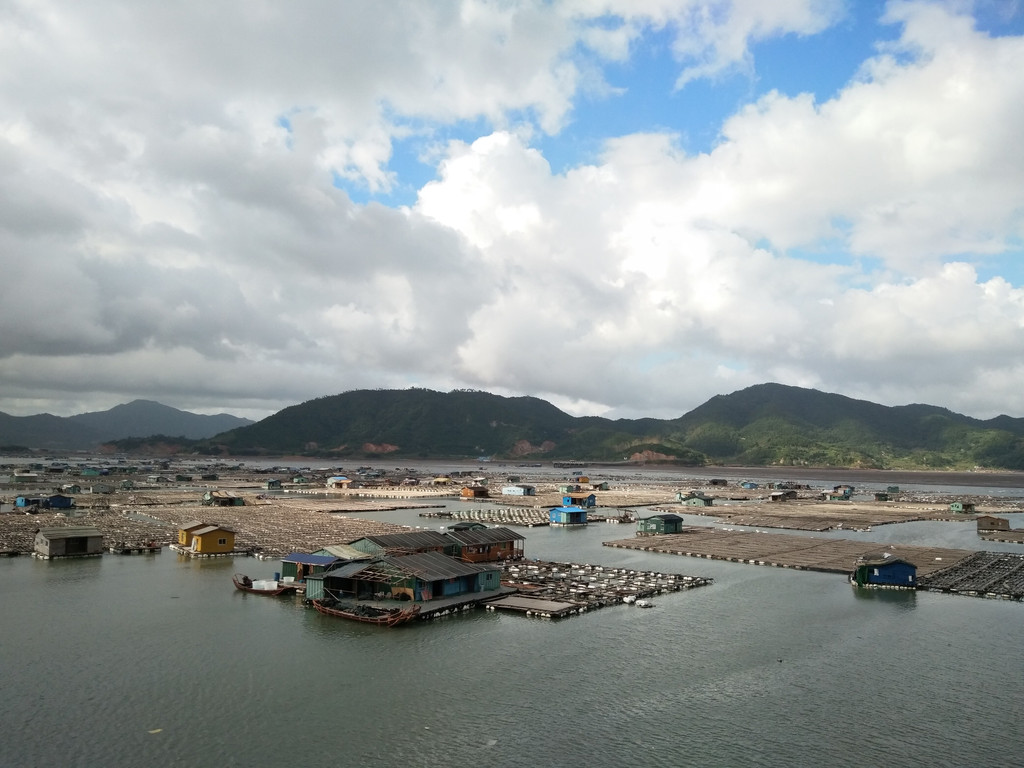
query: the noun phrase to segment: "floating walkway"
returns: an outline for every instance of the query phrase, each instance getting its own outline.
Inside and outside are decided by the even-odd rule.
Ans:
[[[147,554],[154,554],[162,552],[162,546],[154,544],[152,545],[138,545],[134,546],[128,545],[114,545],[107,548],[107,551],[112,554],[126,555]]]
[[[859,558],[882,551],[918,566],[918,590],[949,592],[973,596],[1018,600],[1024,600],[1024,554],[983,552],[839,539],[827,539],[771,533],[728,531],[706,528],[688,528],[684,533],[604,542],[606,546],[705,558],[757,565],[835,573],[850,574]]]
[[[530,508],[509,508],[505,509],[479,509],[453,510],[446,512],[430,512],[420,513],[420,517],[452,519],[494,523],[506,526],[537,527],[550,525],[549,514],[547,510],[538,510]]]
[[[487,602],[485,607],[489,610],[509,610],[523,613],[527,616],[534,616],[546,618],[562,618],[574,614],[581,614],[586,612],[587,608],[576,603],[570,602],[548,600],[536,597],[519,595],[512,595]]]
[[[835,573],[849,574],[859,558],[884,550],[917,566],[919,578],[951,566],[973,554],[968,550],[936,548],[842,539],[742,531],[730,531],[701,527],[692,527],[679,534],[650,536],[604,542],[606,546],[705,558],[757,565]]]

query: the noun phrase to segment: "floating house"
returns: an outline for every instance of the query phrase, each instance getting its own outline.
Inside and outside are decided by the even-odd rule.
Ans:
[[[209,506],[245,506],[244,498],[232,492],[216,490],[214,491],[208,491],[203,494],[203,504]]]
[[[82,487],[78,484],[64,484],[61,488],[62,492],[66,494],[78,494],[82,492]]]
[[[37,496],[30,496],[18,495],[15,500],[15,507],[22,508],[36,507],[41,508],[48,508],[48,501],[45,497]]]
[[[956,513],[975,513],[975,506],[973,502],[955,501],[949,504],[949,511]]]
[[[483,485],[473,485],[471,486],[465,486],[461,489],[460,496],[463,498],[485,498],[489,497],[489,489]]]
[[[587,510],[578,506],[565,506],[553,508],[549,510],[549,522],[551,526],[578,526],[587,524]]]
[[[467,594],[497,590],[500,586],[500,567],[495,565],[481,565],[463,562],[436,552],[426,552],[409,555],[382,557],[369,563],[359,562],[342,565],[319,576],[307,578],[307,598],[313,598],[321,588],[325,595],[362,599],[391,598],[424,601]]]
[[[267,490],[280,490],[282,487],[282,481],[279,479],[268,479],[264,484],[264,488]]]
[[[302,581],[309,575],[323,573],[341,561],[340,557],[330,554],[317,554],[293,553],[281,559],[282,565],[281,574],[282,578],[293,578],[297,581]]]
[[[596,491],[606,491],[610,490],[610,484],[606,481],[601,481],[599,482],[595,482],[590,484],[591,490]]]
[[[191,531],[191,540],[190,547],[192,551],[198,554],[225,554],[230,553],[234,550],[235,534],[233,530],[220,526],[208,525]]]
[[[536,492],[535,486],[520,484],[516,484],[512,485],[507,485],[502,487],[501,492],[502,495],[517,496],[534,496]]]
[[[447,527],[447,531],[485,530],[489,527],[485,524],[478,521],[460,521]]]
[[[563,506],[571,506],[588,508],[595,507],[598,502],[594,493],[586,494],[571,493],[563,496],[562,500]]]
[[[37,531],[34,542],[34,549],[36,554],[43,558],[96,556],[102,554],[103,548],[103,536],[101,531],[94,527],[82,526],[71,526],[56,528],[42,528]]]
[[[183,547],[191,547],[193,532],[202,528],[207,527],[207,524],[201,521],[190,521],[182,525],[178,531],[178,544]]]
[[[976,518],[977,532],[1003,531],[1010,531],[1010,519],[987,515],[982,515]]]
[[[826,491],[822,492],[822,499],[826,501],[850,501],[850,493],[846,490],[838,491],[832,490],[834,491]]]
[[[658,535],[678,533],[682,531],[684,520],[681,516],[673,513],[666,513],[649,516],[638,520],[637,531],[637,535]]]
[[[374,557],[429,552],[433,551],[444,554],[451,554],[455,545],[454,541],[441,533],[427,530],[410,532],[367,536],[350,542],[350,546]]]
[[[874,492],[874,501],[885,502],[890,500],[890,496],[888,492]]]
[[[778,490],[770,493],[768,497],[769,502],[783,502],[795,499],[797,498],[797,492],[794,490]]]
[[[916,565],[904,559],[882,556],[869,556],[859,559],[851,576],[851,581],[861,586],[880,586],[908,588],[912,589],[916,588]]]
[[[113,494],[115,489],[114,489],[113,485],[105,483],[98,483],[89,487],[88,492],[94,494]]]
[[[712,506],[713,502],[712,498],[704,496],[703,494],[694,493],[683,496],[680,501],[683,505],[693,507],[708,507]]]
[[[326,488],[339,489],[346,489],[350,487],[353,481],[349,478],[345,476],[334,476],[327,479],[326,484]]]
[[[47,497],[47,503],[50,509],[69,509],[74,507],[74,498],[70,496],[61,494],[55,494]]]
[[[473,563],[522,559],[524,536],[506,527],[490,528],[470,529],[448,530],[445,535],[456,542],[453,553],[456,558]]]
[[[743,488],[749,490],[757,489],[759,487],[757,483],[750,481],[744,481],[739,484]]]

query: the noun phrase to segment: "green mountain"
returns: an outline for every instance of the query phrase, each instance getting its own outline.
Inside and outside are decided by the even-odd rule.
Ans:
[[[146,400],[136,400],[107,410],[62,417],[46,414],[18,417],[0,412],[0,445],[19,445],[42,450],[89,450],[109,441],[128,438],[145,438],[156,435],[171,435],[192,440],[207,438],[227,430],[253,423],[249,420],[226,414],[210,415],[195,414]]]
[[[402,390],[360,390],[314,400],[285,409],[253,425],[218,436],[209,442],[235,455],[258,454],[378,455],[475,457],[483,455],[514,456],[543,455],[547,458],[572,458],[579,450],[587,455],[602,454],[619,459],[618,447],[642,436],[628,431],[633,422],[581,419],[570,416],[544,400],[532,397],[502,397],[479,391],[458,390],[446,393],[422,389]],[[608,454],[606,444],[615,448]]]
[[[766,383],[714,398],[676,420],[572,417],[547,402],[533,397],[503,397],[479,391],[357,390],[294,405],[258,422],[182,448],[208,454],[361,457],[491,457],[510,460],[669,461],[685,464],[783,465],[923,469],[965,469],[981,466],[1003,469],[1024,469],[1024,419],[1001,416],[984,422],[927,404],[891,407],[809,389]],[[136,442],[119,446],[123,450],[146,450]]]
[[[1024,469],[1024,419],[1001,416],[984,422],[938,407],[918,404],[890,407],[820,391],[776,384],[762,384],[724,396],[717,396],[675,421],[677,438],[686,446],[721,461],[743,465],[763,465],[767,464],[893,468],[970,468],[978,465],[1011,469]]]

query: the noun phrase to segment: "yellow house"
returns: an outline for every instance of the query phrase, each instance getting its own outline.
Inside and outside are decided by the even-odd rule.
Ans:
[[[201,528],[208,527],[208,524],[200,521],[193,521],[184,524],[178,531],[178,544],[185,547],[191,546],[193,536],[195,531]]]
[[[191,532],[191,548],[195,553],[212,554],[230,553],[234,550],[235,540],[235,532],[222,526],[208,525]]]

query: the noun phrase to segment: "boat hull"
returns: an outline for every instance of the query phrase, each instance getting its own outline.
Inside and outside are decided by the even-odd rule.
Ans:
[[[315,609],[321,614],[375,625],[392,627],[414,620],[420,612],[420,607],[416,606],[406,609],[382,609],[365,606],[356,606],[352,608],[342,608],[325,602],[319,599],[315,599],[311,601]]]
[[[280,586],[275,589],[258,589],[252,586],[252,582],[248,577],[243,574],[234,574],[233,579],[234,586],[241,591],[256,594],[270,596],[276,596],[295,591],[293,586]]]

